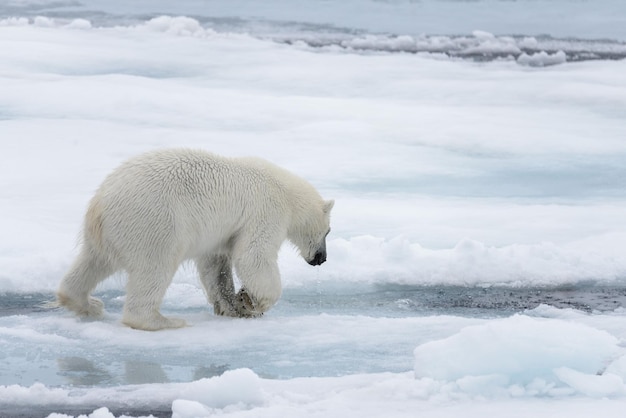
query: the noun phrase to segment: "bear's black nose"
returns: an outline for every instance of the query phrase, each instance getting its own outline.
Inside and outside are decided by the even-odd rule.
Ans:
[[[316,252],[316,253],[313,259],[308,261],[309,265],[316,266],[320,265],[326,261],[327,255],[326,257],[326,252],[323,252],[319,251],[321,252]]]

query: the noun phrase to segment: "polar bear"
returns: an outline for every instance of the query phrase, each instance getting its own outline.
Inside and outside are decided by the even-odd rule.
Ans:
[[[194,260],[209,302],[213,305],[215,314],[236,317],[255,317],[270,309],[281,296],[281,283],[277,261],[278,251],[284,241],[290,240],[310,265],[320,265],[326,261],[326,237],[330,230],[330,214],[334,200],[324,201],[313,186],[303,179],[277,166],[259,158],[226,158],[203,151],[186,149],[171,149],[152,152],[130,159],[112,172],[103,182],[90,202],[85,216],[82,245],[78,256],[60,284],[57,294],[57,303],[83,316],[98,317],[102,315],[104,303],[90,295],[100,281],[123,269],[128,275],[122,322],[135,329],[154,330],[187,326],[184,320],[164,317],[159,313],[162,299],[179,265],[186,260]],[[242,285],[236,294],[233,279],[233,267]]]

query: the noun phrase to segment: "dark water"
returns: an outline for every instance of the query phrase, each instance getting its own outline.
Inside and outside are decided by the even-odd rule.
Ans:
[[[506,316],[518,312],[533,309],[542,304],[553,306],[557,308],[571,308],[587,312],[599,311],[604,312],[626,307],[626,286],[618,285],[598,285],[591,283],[553,287],[507,287],[415,286],[387,284],[383,285],[351,286],[325,286],[319,289],[314,287],[298,289],[286,289],[279,303],[272,311],[277,315],[303,315],[323,313],[343,315],[365,315],[375,317],[400,317],[418,315],[454,315],[476,317]],[[49,311],[44,305],[55,298],[52,293],[1,293],[0,298],[0,316],[24,315]],[[120,305],[119,301],[113,301],[123,293],[118,291],[108,291],[97,295],[105,301],[108,309]]]

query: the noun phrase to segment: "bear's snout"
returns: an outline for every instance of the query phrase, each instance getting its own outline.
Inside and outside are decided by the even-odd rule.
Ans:
[[[308,260],[308,263],[313,266],[317,266],[322,264],[326,261],[327,255],[325,251],[318,251],[312,260]]]

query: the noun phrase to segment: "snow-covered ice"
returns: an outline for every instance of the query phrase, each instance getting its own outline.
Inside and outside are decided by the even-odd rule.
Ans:
[[[0,410],[6,415],[119,417],[154,414],[182,418],[204,416],[426,416],[622,416],[626,405],[626,306],[622,306],[626,277],[626,60],[626,3],[615,0],[593,2],[526,0],[437,1],[199,1],[9,0],[0,6]],[[279,258],[285,292],[279,304],[262,319],[244,320],[213,317],[191,266],[180,268],[164,302],[164,312],[185,317],[192,327],[147,334],[120,325],[125,276],[110,278],[98,290],[108,310],[102,321],[82,321],[65,312],[38,308],[53,292],[77,250],[81,219],[88,200],[104,176],[123,160],[144,151],[171,146],[197,147],[230,156],[261,155],[309,179],[325,197],[336,199],[328,245],[329,261],[319,268],[308,267],[287,244]],[[595,291],[607,301],[581,310],[550,306],[553,289],[569,293]],[[532,292],[541,305],[475,303],[482,288],[487,296],[492,288],[512,302]],[[463,289],[474,292],[451,302]]]

